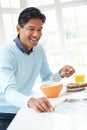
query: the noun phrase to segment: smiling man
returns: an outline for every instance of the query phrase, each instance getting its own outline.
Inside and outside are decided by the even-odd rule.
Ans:
[[[25,107],[30,107],[34,109],[38,112],[47,112],[52,111],[55,109],[53,107],[47,99],[46,97],[34,98],[30,96],[29,95],[39,74],[41,75],[42,81],[45,81],[50,80],[51,76],[57,78],[59,82],[62,78],[71,76],[75,71],[73,67],[67,65],[63,67],[57,72],[54,75],[51,71],[48,65],[47,60],[44,49],[43,49],[41,45],[37,45],[42,35],[43,24],[45,23],[46,18],[44,14],[42,14],[40,10],[36,8],[32,7],[23,10],[20,14],[18,19],[17,30],[18,34],[17,36],[12,42],[0,47],[0,130],[6,130],[6,129],[20,108]]]
[[[37,45],[39,40],[40,40],[42,34],[42,30],[43,24],[42,20],[37,18],[33,18],[31,19],[30,19],[28,23],[23,27],[18,24],[17,27],[18,34],[20,35],[20,41],[21,41],[23,46],[28,50],[31,50],[31,48],[36,46]]]

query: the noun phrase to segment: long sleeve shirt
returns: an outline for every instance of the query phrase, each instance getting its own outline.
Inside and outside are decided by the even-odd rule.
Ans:
[[[10,42],[12,43],[6,44],[0,47],[0,112],[7,113],[17,113],[20,108],[23,107],[27,107],[27,103],[30,97],[29,94],[30,94],[39,73],[43,81],[49,80],[51,76],[53,76],[57,77],[59,81],[62,79],[58,72],[54,74],[51,71],[47,62],[47,59],[44,50],[41,45],[37,45],[37,46],[33,48],[33,52],[28,55],[28,54],[21,51],[18,47],[14,41]]]

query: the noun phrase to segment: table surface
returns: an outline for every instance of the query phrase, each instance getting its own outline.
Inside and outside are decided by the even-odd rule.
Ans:
[[[63,92],[61,92],[60,96],[56,98],[52,98],[48,99],[55,108],[55,111],[51,112],[38,113],[34,110],[29,108],[21,108],[16,116],[10,125],[7,130],[87,130],[87,99],[86,97],[87,93],[87,89],[86,89],[82,91],[71,92],[67,92],[65,89]]]

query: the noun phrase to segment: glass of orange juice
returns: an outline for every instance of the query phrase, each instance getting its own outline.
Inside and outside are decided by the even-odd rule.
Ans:
[[[75,82],[79,82],[77,83],[81,82],[80,83],[85,81],[85,75],[83,74],[79,74],[74,76],[75,80]]]

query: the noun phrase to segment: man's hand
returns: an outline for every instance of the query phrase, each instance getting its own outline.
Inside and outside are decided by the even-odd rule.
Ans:
[[[28,101],[28,105],[29,107],[34,109],[38,112],[49,112],[54,110],[54,109],[51,105],[49,101],[48,101],[46,97],[42,97],[37,99],[36,98],[32,98]]]
[[[68,77],[72,75],[74,72],[75,74],[75,69],[71,66],[68,65],[64,66],[64,67],[60,69],[59,73],[61,77]]]

